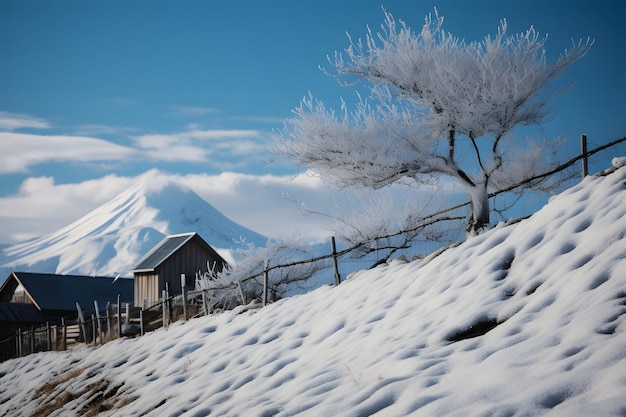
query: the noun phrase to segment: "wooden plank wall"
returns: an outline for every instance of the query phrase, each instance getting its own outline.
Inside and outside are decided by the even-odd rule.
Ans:
[[[209,248],[196,236],[167,258],[154,272],[140,273],[135,273],[135,295],[134,300],[135,306],[142,307],[145,298],[150,306],[159,301],[163,290],[167,289],[170,296],[182,294],[181,279],[181,273],[186,275],[186,283],[185,287],[187,291],[192,291],[195,286],[195,278],[198,271],[207,272],[207,260],[212,264],[217,263],[217,272],[223,268],[222,261],[213,250]]]
[[[134,281],[134,304],[139,307],[143,306],[143,300],[146,299],[149,306],[158,302],[160,298],[160,291],[158,283],[158,275],[155,271],[150,273],[136,273]]]
[[[167,282],[170,295],[176,295],[182,292],[180,277],[183,272],[186,276],[186,288],[189,292],[194,289],[196,272],[200,271],[205,272],[207,269],[207,261],[213,262],[217,260],[221,267],[221,262],[214,258],[212,253],[208,252],[204,246],[198,240],[193,239],[167,259],[157,270],[159,277],[160,288],[164,289]]]

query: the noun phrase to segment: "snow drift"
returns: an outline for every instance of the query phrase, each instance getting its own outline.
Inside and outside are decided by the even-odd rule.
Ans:
[[[148,416],[370,416],[625,416],[626,408],[626,167],[604,177],[591,177],[553,199],[529,219],[509,225],[504,224],[426,261],[396,262],[359,272],[336,288],[328,286],[281,301],[262,309],[234,311],[181,323],[134,340],[117,340],[98,348],[82,347],[68,352],[42,353],[0,364],[0,416],[35,415],[45,409],[55,415],[72,416],[96,409],[101,415]]]

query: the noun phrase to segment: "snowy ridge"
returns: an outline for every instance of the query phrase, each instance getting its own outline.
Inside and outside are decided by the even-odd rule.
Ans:
[[[101,416],[151,416],[409,416],[626,416],[626,188],[626,166],[605,177],[591,177],[560,195],[527,220],[497,227],[426,262],[395,262],[356,274],[337,288],[326,286],[255,311],[229,312],[176,324],[134,340],[117,340],[98,348],[84,347],[68,352],[45,353],[0,363],[0,416],[33,415],[64,395],[75,399],[58,405],[53,415],[74,416],[86,411],[95,394],[84,387],[99,387]],[[55,388],[36,391],[52,380]]]
[[[237,245],[232,241],[245,237],[259,246],[264,246],[266,238],[233,222],[189,189],[172,182],[165,184],[152,184],[146,182],[137,184],[103,205],[56,232],[6,247],[1,251],[0,266],[5,271],[15,270],[45,272],[64,274],[105,275],[116,275],[131,276],[130,270],[139,259],[166,235],[187,232],[197,232],[227,260],[233,259],[229,252]]]

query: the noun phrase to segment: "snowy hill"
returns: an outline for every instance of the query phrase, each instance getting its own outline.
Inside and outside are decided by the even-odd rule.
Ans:
[[[295,296],[256,311],[229,312],[176,324],[134,340],[117,340],[98,348],[82,347],[69,352],[44,353],[0,363],[0,416],[31,416],[44,411],[72,417],[96,410],[103,416],[423,416],[626,416],[626,167],[604,177],[591,177],[560,195],[526,221],[500,226],[426,261],[394,262],[357,273],[338,287],[325,286],[304,295]]]
[[[235,245],[232,240],[243,237],[259,246],[265,246],[266,238],[233,222],[192,191],[176,183],[156,186],[148,183],[140,183],[69,225],[53,233],[3,248],[0,256],[1,280],[13,270],[57,273],[61,274],[112,275],[120,273],[124,276],[131,276],[130,271],[136,262],[166,235],[195,231],[229,261],[232,257],[229,253]]]

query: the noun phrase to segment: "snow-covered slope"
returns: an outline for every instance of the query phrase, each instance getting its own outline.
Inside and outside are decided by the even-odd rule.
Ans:
[[[187,232],[196,232],[229,261],[229,251],[237,245],[232,242],[243,237],[259,246],[265,246],[266,238],[233,222],[192,191],[179,184],[172,182],[165,184],[139,183],[71,224],[53,233],[6,247],[1,251],[0,266],[5,272],[12,270],[46,272],[64,274],[132,275],[130,271],[136,262],[166,235]],[[0,278],[8,276],[8,272]]]
[[[84,347],[68,352],[38,354],[0,364],[0,416],[31,416],[47,407],[56,416],[73,416],[98,408],[103,416],[460,416],[626,416],[626,167],[606,177],[591,177],[557,197],[526,221],[497,227],[428,261],[396,262],[358,273],[337,287],[326,286],[255,311],[229,312],[173,325],[135,340],[117,340],[98,348]]]

